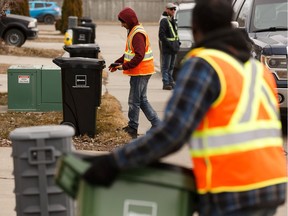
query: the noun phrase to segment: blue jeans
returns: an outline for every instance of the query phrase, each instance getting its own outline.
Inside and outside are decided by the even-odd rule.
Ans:
[[[157,114],[150,104],[147,99],[147,88],[148,82],[151,76],[152,75],[148,75],[146,76],[131,76],[130,79],[130,89],[128,101],[129,108],[128,112],[128,116],[129,120],[128,125],[133,128],[137,130],[138,129],[139,121],[139,115],[140,109],[142,110],[146,117],[151,123],[152,127],[157,126],[160,122],[159,118],[158,118]]]
[[[162,66],[161,64],[162,79],[163,85],[168,85],[172,83],[174,83],[173,76],[172,78],[173,71],[175,64],[176,58],[176,54],[169,54],[163,53],[162,56]]]

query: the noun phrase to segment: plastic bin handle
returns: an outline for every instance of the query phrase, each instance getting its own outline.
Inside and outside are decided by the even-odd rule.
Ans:
[[[63,64],[63,60],[60,58],[56,58],[51,61],[57,65],[57,66],[61,67]]]
[[[38,164],[50,164],[55,163],[56,159],[55,158],[55,151],[54,147],[50,146],[46,147],[33,147],[29,149],[28,156],[28,160],[29,164],[35,165]]]

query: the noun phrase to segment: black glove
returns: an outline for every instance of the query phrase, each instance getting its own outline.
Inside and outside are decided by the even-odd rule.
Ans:
[[[114,158],[111,154],[107,154],[103,155],[84,158],[84,160],[89,162],[93,165],[83,174],[82,178],[92,185],[99,185],[108,187],[112,184],[116,177],[119,171]]]

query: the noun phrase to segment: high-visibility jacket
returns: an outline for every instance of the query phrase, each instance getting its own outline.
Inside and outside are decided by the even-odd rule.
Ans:
[[[154,73],[155,73],[154,67],[153,56],[152,49],[151,51],[149,38],[148,36],[142,25],[137,25],[133,27],[133,28],[130,32],[127,38],[125,51],[124,58],[124,63],[127,62],[131,61],[135,55],[135,52],[132,43],[133,38],[136,33],[141,33],[145,36],[146,40],[145,55],[142,61],[134,68],[122,71],[124,72],[122,73],[131,76],[150,75]]]
[[[179,39],[177,31],[175,32],[173,27],[168,17],[167,18],[167,22],[168,22],[171,33],[173,36],[174,37],[168,38],[167,36],[167,40],[170,41],[179,41]]]
[[[269,186],[276,184],[287,182],[286,167],[285,158],[282,144],[283,142],[281,135],[281,124],[279,120],[279,112],[277,98],[275,90],[276,85],[271,73],[261,63],[254,59],[251,59],[244,64],[242,64],[234,58],[221,51],[210,49],[203,49],[191,50],[187,57],[195,56],[203,59],[211,65],[217,73],[220,81],[221,88],[219,96],[215,101],[208,111],[205,117],[191,137],[189,142],[190,146],[190,154],[193,161],[197,187],[200,194],[210,193],[233,192],[238,192],[251,190]]]

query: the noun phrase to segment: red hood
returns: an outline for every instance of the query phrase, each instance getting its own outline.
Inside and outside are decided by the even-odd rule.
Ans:
[[[119,18],[125,22],[129,27],[130,31],[134,26],[139,24],[137,16],[134,10],[128,7],[126,7],[118,14],[118,18]]]

